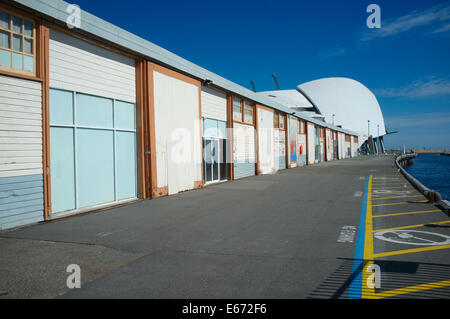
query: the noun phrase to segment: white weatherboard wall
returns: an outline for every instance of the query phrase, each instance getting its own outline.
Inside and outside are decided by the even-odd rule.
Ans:
[[[97,46],[67,34],[52,29],[50,32],[49,56],[50,62],[50,87],[71,91],[75,91],[135,103],[136,97],[136,89],[135,60]]]
[[[44,213],[43,188],[42,131],[42,88],[40,82],[19,79],[0,75],[0,229],[4,229],[35,222],[42,221]]]
[[[265,174],[272,173],[275,169],[274,156],[274,143],[273,138],[274,130],[273,125],[274,127],[273,119],[274,117],[273,112],[264,109],[258,108],[258,141],[259,145],[258,149],[259,155],[259,166],[261,174]]]
[[[201,145],[199,113],[199,95],[197,86],[185,82],[155,71],[154,74],[154,102],[157,168],[157,187],[163,187],[168,186],[168,193],[173,194],[194,188],[194,182],[201,181],[202,177],[201,172]]]
[[[214,119],[222,121],[227,121],[227,103],[226,94],[206,87],[202,87],[201,97],[202,109],[202,117]]]
[[[315,131],[314,124],[312,124],[308,123],[307,132],[308,155],[308,164],[314,164],[315,162]]]

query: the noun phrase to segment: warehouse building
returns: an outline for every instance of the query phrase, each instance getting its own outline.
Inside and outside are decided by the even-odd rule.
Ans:
[[[66,24],[68,2],[20,0],[0,3],[0,230],[140,200],[155,198],[201,187],[211,184],[336,159],[356,156],[358,133],[294,111],[284,104],[240,86],[88,13],[81,10],[81,25],[75,28]]]

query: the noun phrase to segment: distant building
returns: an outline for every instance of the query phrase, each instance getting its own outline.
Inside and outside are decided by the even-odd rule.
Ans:
[[[296,89],[260,92],[258,93],[273,99],[279,103],[284,105],[300,113],[336,126],[345,128],[357,132],[359,136],[359,141],[358,146],[371,153],[375,153],[379,150],[384,152],[383,136],[387,134],[383,117],[379,104],[375,96],[369,89],[359,82],[348,78],[333,77],[320,79],[308,82],[298,85]]]

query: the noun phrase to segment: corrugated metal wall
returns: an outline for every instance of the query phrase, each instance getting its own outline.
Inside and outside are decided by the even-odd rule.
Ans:
[[[41,83],[27,80],[4,76],[0,76],[0,229],[4,229],[43,220],[44,212],[43,190],[42,129],[42,96]]]
[[[158,187],[163,187],[168,186],[168,191],[170,195],[182,191],[194,188],[194,182],[202,180],[201,153],[201,144],[199,110],[199,88],[194,85],[155,71],[154,74],[154,101],[157,169],[157,183]]]
[[[253,126],[236,123],[234,123],[233,136],[234,175],[234,179],[255,175],[256,151],[255,134],[255,130]]]
[[[283,130],[275,129],[274,132],[275,140],[274,138],[275,148],[275,168],[276,170],[285,169],[286,167],[286,140],[285,131]]]
[[[274,117],[273,112],[264,109],[258,108],[258,135],[259,149],[258,147],[261,174],[267,174],[272,172],[275,170],[274,155],[274,140],[273,136],[274,132]]]

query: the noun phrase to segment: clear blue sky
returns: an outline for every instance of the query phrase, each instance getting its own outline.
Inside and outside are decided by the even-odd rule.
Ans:
[[[262,1],[217,1],[136,1],[76,0],[77,4],[84,10],[142,37],[243,86],[250,88],[250,80],[254,81],[258,91],[275,89],[271,74],[276,72],[281,89],[292,89],[301,83],[324,77],[337,76],[349,77],[361,82],[376,94],[389,130],[400,130],[397,134],[386,136],[385,141],[388,147],[398,147],[404,143],[409,147],[450,148],[450,1],[421,0],[323,1],[280,0]],[[366,25],[367,16],[366,7],[372,3],[378,4],[381,9],[381,29],[369,29]]]

